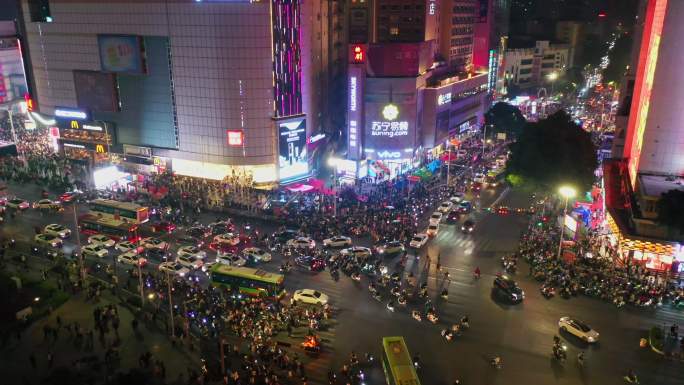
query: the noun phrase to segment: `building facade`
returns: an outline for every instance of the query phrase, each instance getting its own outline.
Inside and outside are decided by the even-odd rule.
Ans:
[[[609,230],[606,236],[623,260],[641,264],[652,269],[677,273],[684,272],[684,250],[681,244],[681,233],[676,229],[661,224],[658,220],[657,203],[664,193],[674,190],[684,190],[684,153],[680,150],[684,142],[684,130],[681,124],[684,107],[684,91],[676,85],[681,83],[683,76],[678,66],[672,63],[682,63],[681,37],[684,33],[684,26],[681,21],[684,16],[684,2],[669,0],[643,0],[639,9],[639,15],[634,42],[632,64],[624,85],[625,94],[618,112],[619,117],[616,121],[618,142],[613,149],[613,159],[604,163],[604,172]]]
[[[480,11],[480,4],[479,0],[454,0],[450,1],[442,1],[440,9],[440,42],[439,40],[440,53],[449,66],[461,71],[471,70],[473,62],[473,51],[474,25],[476,18]]]
[[[298,0],[243,1],[222,2],[185,0],[106,0],[94,2],[79,2],[68,0],[21,0],[34,87],[33,94],[41,114],[57,117],[58,124],[70,127],[72,118],[83,113],[80,123],[104,122],[112,138],[110,151],[147,162],[161,162],[179,174],[220,180],[227,175],[243,174],[260,183],[291,180],[307,175],[309,170],[306,138],[321,127],[320,119],[326,100],[327,37],[326,8],[319,2],[302,2]]]
[[[505,51],[504,63],[505,79],[509,84],[513,84],[522,88],[546,86],[555,79],[548,78],[550,73],[557,73],[559,78],[568,68],[569,48],[566,44],[552,44],[548,41],[536,41],[535,47],[527,48],[517,48],[509,49]]]

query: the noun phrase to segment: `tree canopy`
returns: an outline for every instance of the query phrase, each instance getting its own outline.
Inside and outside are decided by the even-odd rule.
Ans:
[[[657,217],[657,222],[678,231],[680,236],[684,231],[684,191],[673,189],[662,194],[656,205]]]
[[[594,172],[598,165],[597,150],[591,139],[591,135],[576,124],[565,111],[558,111],[545,119],[535,122],[527,123],[514,143],[510,145],[511,155],[507,165],[507,171],[510,180],[516,180],[520,183],[530,184],[545,189],[554,190],[561,185],[571,185],[576,188],[578,192],[587,191],[591,188],[594,180]]]
[[[501,132],[505,133],[510,137],[517,137],[520,133],[526,123],[526,120],[518,108],[505,102],[498,102],[485,113],[485,124],[486,124],[493,129],[489,132],[491,136]]]

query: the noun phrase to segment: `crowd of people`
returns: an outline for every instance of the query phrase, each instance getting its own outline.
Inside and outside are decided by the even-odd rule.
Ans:
[[[666,274],[647,269],[641,264],[620,260],[615,253],[604,245],[605,239],[593,234],[575,244],[572,250],[568,250],[570,258],[565,250],[559,256],[559,233],[557,228],[549,225],[539,226],[540,218],[533,218],[528,229],[521,238],[518,251],[515,257],[522,257],[530,263],[529,274],[542,283],[542,293],[551,297],[556,291],[565,298],[578,295],[585,295],[608,301],[617,306],[631,305],[639,307],[655,307],[670,302],[676,306],[684,302],[684,288]],[[599,249],[607,250],[607,256]]]

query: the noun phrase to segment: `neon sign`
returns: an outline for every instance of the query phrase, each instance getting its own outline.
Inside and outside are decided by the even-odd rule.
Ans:
[[[362,46],[358,45],[354,45],[356,46],[353,46],[353,62],[356,63],[363,63],[365,60],[365,55]]]
[[[372,121],[371,124],[371,136],[385,136],[391,138],[401,136],[408,136],[408,131],[409,125],[407,121],[394,122],[382,121]]]
[[[452,98],[452,93],[450,92],[438,96],[437,102],[438,106],[442,106],[443,105],[451,102]]]
[[[357,79],[355,76],[351,76],[353,77],[350,77],[350,111],[356,111],[357,109]]]
[[[242,130],[227,130],[227,141],[229,146],[242,146],[244,143],[244,135]]]
[[[81,120],[88,120],[88,113],[82,110],[72,109],[61,107],[56,107],[54,113],[55,116],[61,118]]]
[[[384,106],[382,112],[383,117],[388,120],[393,120],[397,118],[399,114],[399,110],[397,106],[391,103]]]

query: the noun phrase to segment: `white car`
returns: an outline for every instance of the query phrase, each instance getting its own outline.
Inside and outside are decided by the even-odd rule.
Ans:
[[[144,266],[147,262],[147,260],[138,254],[134,251],[130,251],[125,253],[118,256],[116,260],[120,263],[136,266],[141,265],[139,266]]]
[[[432,224],[428,226],[426,233],[429,237],[433,237],[437,235],[439,231],[439,224]]]
[[[344,236],[333,236],[333,237],[326,239],[323,240],[323,246],[326,247],[344,247],[351,246],[352,242],[351,238]]]
[[[227,244],[233,246],[237,246],[240,242],[240,240],[239,235],[232,233],[224,233],[226,234],[221,234],[217,235],[213,238],[214,242],[221,244]]]
[[[61,204],[57,201],[53,201],[49,199],[42,199],[34,203],[33,206],[34,209],[48,209],[59,208]]]
[[[327,295],[315,290],[311,289],[301,289],[295,291],[293,295],[292,302],[295,303],[301,303],[317,305],[323,306],[327,304],[329,300]]]
[[[286,246],[301,249],[299,248],[306,249],[310,249],[315,247],[315,241],[308,237],[296,237],[298,238],[291,239],[286,242]]]
[[[250,258],[256,262],[270,262],[272,259],[272,255],[266,251],[262,249],[255,247],[248,247],[250,248],[245,248],[242,252],[244,256]]]
[[[154,249],[167,250],[169,246],[170,245],[166,242],[156,238],[149,237],[141,240],[140,243],[141,246],[147,249]]]
[[[409,246],[418,249],[425,245],[427,243],[428,239],[428,238],[427,234],[423,233],[419,233],[415,235],[414,235],[409,244]]]
[[[453,203],[449,201],[445,201],[439,206],[438,211],[442,213],[447,213],[452,209],[453,205]]]
[[[239,267],[244,266],[247,262],[245,259],[237,255],[233,254],[225,253],[227,254],[221,254],[217,255],[216,260],[218,263],[233,266],[237,266]]]
[[[132,250],[136,250],[137,249],[137,245],[129,241],[121,241],[114,246],[117,251],[124,252],[124,253]]]
[[[451,198],[450,196],[450,201],[453,203],[459,203],[463,200],[464,194],[465,193],[460,192],[456,192]]]
[[[444,215],[440,212],[432,212],[434,213],[430,216],[429,223],[430,225],[434,224],[438,224],[440,223],[443,216]]]
[[[105,247],[109,248],[115,246],[116,242],[112,239],[105,235],[101,234],[97,234],[89,237],[87,241],[90,244],[99,244],[104,246]]]
[[[62,246],[63,242],[59,237],[49,234],[38,234],[34,236],[34,241],[40,245],[45,246],[51,246],[56,248]]]
[[[23,210],[28,209],[30,206],[29,202],[25,200],[18,198],[13,198],[15,199],[11,199],[6,202],[6,206],[14,209]]]
[[[200,259],[193,256],[179,256],[176,258],[176,262],[184,266],[185,267],[192,269],[199,269],[203,266],[203,261]]]
[[[175,262],[164,262],[159,265],[159,271],[168,273],[182,277],[184,277],[191,271],[179,263]]]
[[[583,340],[588,343],[594,343],[598,342],[599,338],[599,333],[594,330],[588,325],[578,320],[571,317],[566,316],[561,318],[558,323],[560,330],[567,332]]]
[[[206,258],[206,252],[202,250],[201,250],[195,246],[183,246],[178,249],[177,254],[179,256],[193,256],[202,260]]]
[[[370,248],[359,246],[353,246],[355,247],[351,247],[340,250],[340,254],[344,256],[353,256],[359,259],[367,258],[371,256],[372,252]]]
[[[57,224],[50,224],[45,227],[43,232],[46,234],[54,235],[64,239],[65,238],[69,237],[71,234],[71,230],[61,225]]]
[[[101,258],[107,257],[109,253],[108,252],[107,248],[102,245],[98,244],[88,244],[90,245],[83,246],[81,250],[82,253],[87,256],[95,256]]]

